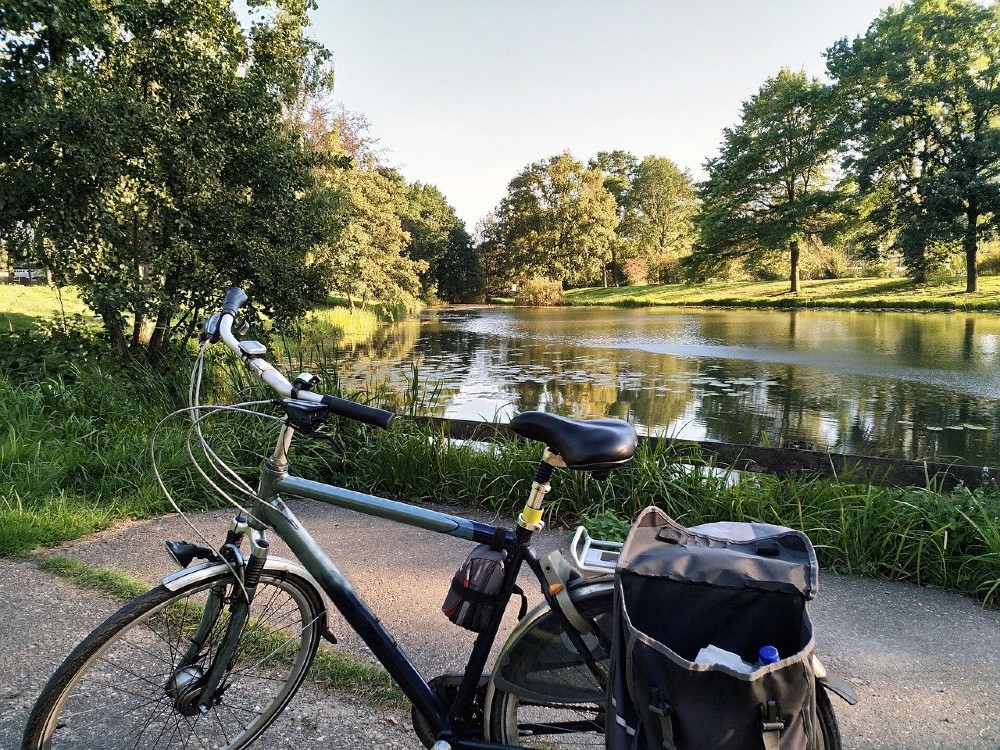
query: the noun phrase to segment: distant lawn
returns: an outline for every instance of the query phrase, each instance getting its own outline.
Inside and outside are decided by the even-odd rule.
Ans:
[[[918,285],[908,279],[868,278],[856,279],[808,280],[800,282],[800,292],[796,296],[788,292],[788,281],[764,282],[717,282],[701,284],[654,285],[616,288],[595,288],[572,290],[566,293],[566,303],[570,305],[605,305],[628,306],[689,305],[792,308],[797,307],[822,307],[878,309],[985,310],[1000,310],[1000,276],[980,277],[980,291],[974,294],[965,294],[965,277],[949,277]]]
[[[91,315],[90,311],[80,299],[75,289],[65,288],[61,289],[62,307],[60,303],[60,292],[53,287],[42,285],[25,286],[17,284],[0,284],[0,330],[25,330],[36,324],[38,320],[58,317],[63,309],[67,318],[76,314]]]

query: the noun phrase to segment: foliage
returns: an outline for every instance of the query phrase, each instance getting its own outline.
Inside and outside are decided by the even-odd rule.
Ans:
[[[624,150],[616,150],[609,152],[601,151],[588,162],[588,169],[600,171],[604,179],[604,188],[615,200],[618,224],[615,230],[616,238],[611,244],[610,281],[612,285],[618,286],[627,278],[624,267],[626,260],[634,256],[635,250],[627,232],[628,198],[639,162],[634,155]]]
[[[346,168],[334,163],[323,170],[320,179],[331,200],[328,210],[335,219],[319,256],[330,271],[332,289],[347,296],[352,306],[357,301],[363,304],[376,301],[387,304],[413,305],[420,293],[420,274],[427,269],[427,262],[410,259],[403,251],[410,236],[403,230],[399,215],[403,199],[399,192],[399,183],[376,169]]]
[[[540,277],[532,277],[523,282],[519,287],[515,296],[515,304],[533,306],[550,306],[563,304],[564,294],[561,283],[557,281]]]
[[[497,243],[503,248],[503,256],[509,275],[518,278],[539,275],[558,280],[570,288],[600,281],[606,284],[606,272],[617,223],[614,199],[604,188],[602,175],[572,158],[568,151],[554,157],[531,164],[509,183],[507,193],[496,212]]]
[[[426,264],[421,280],[424,295],[429,296],[438,291],[445,300],[451,300],[456,293],[461,294],[467,276],[475,274],[475,269],[469,265],[474,258],[471,253],[463,252],[463,240],[467,246],[471,241],[452,207],[437,187],[416,182],[405,187],[405,199],[402,210],[402,227],[409,237],[405,252],[409,258]],[[449,293],[442,293],[442,282]]]
[[[473,245],[472,238],[462,225],[452,228],[448,235],[444,253],[436,267],[437,290],[440,297],[449,302],[462,303],[479,302],[483,300],[485,280],[480,263],[480,256]]]
[[[830,236],[842,223],[838,210],[839,194],[826,188],[835,140],[830,125],[829,93],[816,79],[809,80],[804,72],[780,71],[776,77],[768,79],[756,95],[743,105],[741,124],[724,130],[724,143],[719,156],[706,162],[709,178],[701,187],[702,208],[697,220],[700,232],[699,244],[688,264],[701,276],[736,256],[753,258],[763,253],[781,250],[790,254],[790,292],[798,293],[800,245],[805,238]]]
[[[290,122],[307,96],[328,86],[327,53],[304,36],[306,4],[282,0],[262,15],[254,1],[247,33],[226,0],[165,3],[135,0],[112,6],[59,0],[53,3],[20,3],[5,9],[0,60],[0,228],[27,233],[35,258],[53,271],[58,282],[77,281],[87,304],[101,316],[107,335],[119,353],[145,347],[155,360],[193,335],[201,311],[216,303],[221,289],[231,284],[252,285],[259,310],[278,320],[302,313],[324,290],[324,269],[309,260],[319,224],[309,192],[313,157]]]
[[[862,192],[871,196],[869,242],[873,256],[891,250],[901,251],[909,273],[920,282],[944,262],[952,244],[961,241],[966,258],[966,292],[977,291],[976,259],[979,241],[1000,209],[1000,3],[985,6],[972,0],[916,0],[883,11],[866,33],[850,42],[843,38],[828,51],[828,71],[839,87],[842,125],[856,150],[848,164],[856,173]]]
[[[511,275],[508,270],[510,262],[505,244],[501,235],[501,226],[492,212],[477,223],[475,235],[475,252],[483,290],[486,299],[509,296],[512,288]]]
[[[612,244],[612,282],[617,286],[624,278],[629,281],[638,276],[663,282],[679,280],[678,259],[690,254],[694,236],[693,216],[696,210],[696,197],[690,177],[665,157],[649,156],[639,161],[632,153],[620,151],[600,152],[589,163],[590,169],[599,169],[604,177],[604,187],[615,199],[619,223],[616,229],[617,242]]]
[[[625,221],[625,233],[634,239],[637,255],[646,261],[649,278],[661,283],[680,281],[683,275],[680,269],[680,261],[691,254],[694,238],[694,217],[697,210],[696,195],[690,176],[683,172],[670,160],[664,157],[648,156],[639,163],[627,196],[627,211]]]

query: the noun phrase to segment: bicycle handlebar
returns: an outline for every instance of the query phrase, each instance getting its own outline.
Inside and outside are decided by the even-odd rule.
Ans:
[[[238,287],[231,287],[226,292],[220,319],[218,332],[222,342],[238,356],[258,379],[284,398],[294,398],[327,406],[333,414],[388,430],[396,415],[394,412],[370,406],[331,395],[326,395],[297,389],[293,395],[293,385],[269,363],[258,357],[248,355],[241,349],[239,340],[232,332],[232,327],[236,313],[248,299],[247,295]]]

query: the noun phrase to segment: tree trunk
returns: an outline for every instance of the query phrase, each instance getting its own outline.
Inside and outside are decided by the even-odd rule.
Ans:
[[[100,308],[98,313],[102,319],[105,330],[108,336],[109,341],[115,352],[120,357],[124,357],[128,351],[128,343],[121,325],[119,316],[112,310],[105,308]]]
[[[168,304],[165,302],[160,305],[154,327],[152,329],[148,341],[148,349],[150,361],[154,363],[160,361],[166,349],[169,342],[169,330],[172,312]]]
[[[967,269],[966,273],[967,281],[966,293],[978,293],[977,247],[978,243],[978,212],[974,209],[970,209],[967,213],[967,225],[963,241],[963,248],[965,252]]]
[[[788,246],[790,254],[790,292],[793,294],[799,294],[799,256],[800,252],[799,245],[797,240],[791,240]]]

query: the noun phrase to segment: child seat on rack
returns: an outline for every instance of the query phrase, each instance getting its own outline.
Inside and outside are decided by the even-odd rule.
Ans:
[[[817,707],[813,628],[807,609],[818,590],[818,567],[814,549],[805,534],[788,528],[757,523],[718,523],[685,529],[657,508],[646,508],[633,525],[617,566],[614,632],[608,693],[607,747],[616,750],[812,750],[823,747]],[[762,646],[775,646],[780,657],[776,663],[761,665],[758,652]]]

